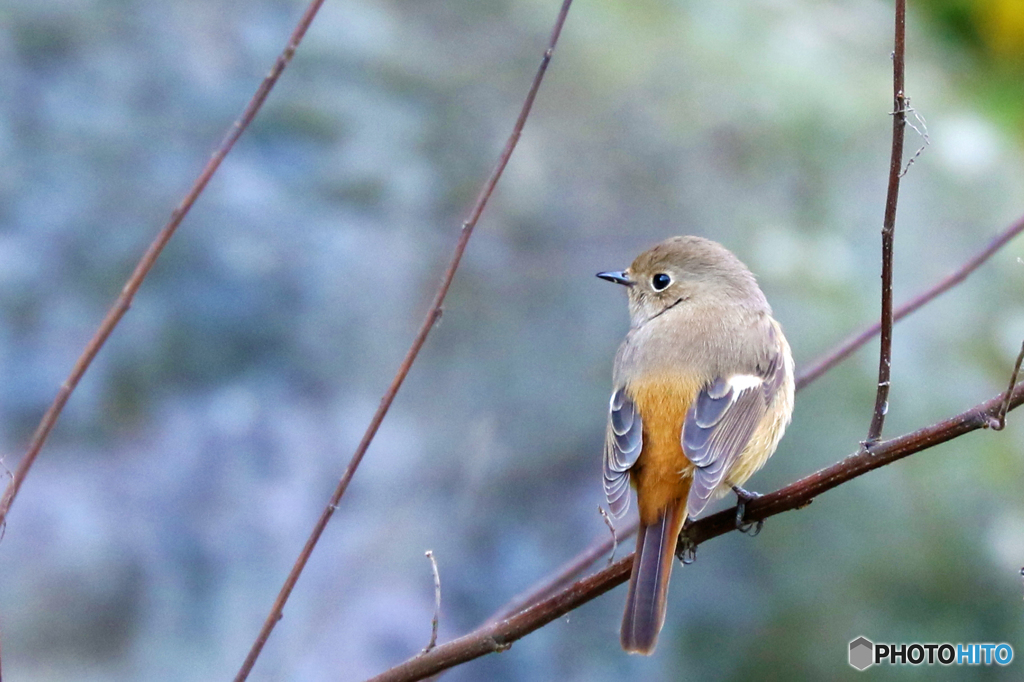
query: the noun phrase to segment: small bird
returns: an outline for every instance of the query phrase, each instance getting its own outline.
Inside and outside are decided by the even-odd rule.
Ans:
[[[620,639],[628,653],[652,654],[665,619],[667,591],[677,539],[684,522],[702,512],[711,499],[734,489],[744,502],[750,494],[738,488],[772,456],[791,417],[794,398],[793,362],[789,346],[750,270],[721,244],[695,236],[672,237],[638,256],[627,270],[598,273],[598,277],[627,287],[631,325],[615,359],[603,468],[604,488],[611,513],[618,518],[628,510],[630,482],[636,488],[640,523]]]

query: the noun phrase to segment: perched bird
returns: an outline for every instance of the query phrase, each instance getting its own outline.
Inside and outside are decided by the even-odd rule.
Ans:
[[[668,239],[638,256],[627,270],[599,273],[597,277],[626,286],[632,325],[616,355],[603,467],[605,493],[613,516],[621,516],[628,510],[630,482],[636,488],[640,525],[621,632],[621,644],[627,652],[652,654],[665,618],[667,590],[678,536],[686,519],[696,517],[712,499],[736,487],[737,495],[746,495],[739,487],[772,456],[791,417],[794,393],[793,362],[788,343],[752,273],[732,253],[716,242],[690,235]]]

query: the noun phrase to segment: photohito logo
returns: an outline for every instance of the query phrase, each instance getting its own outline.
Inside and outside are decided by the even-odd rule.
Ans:
[[[905,665],[936,664],[945,665],[1008,665],[1013,659],[1013,648],[1007,643],[977,643],[914,643],[906,644],[874,643],[861,635],[849,643],[849,664],[858,670],[862,671],[875,664]]]

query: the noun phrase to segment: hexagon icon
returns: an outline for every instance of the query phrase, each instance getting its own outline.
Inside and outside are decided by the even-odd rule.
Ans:
[[[873,665],[873,643],[864,637],[860,636],[849,643],[849,664],[858,670],[862,671]]]

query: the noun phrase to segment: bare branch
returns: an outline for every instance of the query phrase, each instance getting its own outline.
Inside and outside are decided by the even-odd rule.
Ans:
[[[517,144],[551,59],[571,4],[572,0],[563,0],[546,48],[512,131],[490,175],[484,184],[467,220],[463,224],[449,263],[424,321],[397,372],[381,401],[333,494],[325,507],[287,577],[242,667],[234,681],[241,682],[246,679],[276,623],[281,619],[284,607],[313,550],[337,507],[405,378],[442,311],[442,306],[474,229],[495,188]]]
[[[562,588],[601,557],[609,553],[613,545],[613,538],[606,537],[596,541],[547,577],[543,579],[526,591],[514,597],[491,616],[481,628],[505,619],[549,597]],[[637,531],[638,523],[635,519],[618,532],[619,538],[625,539],[631,536]]]
[[[489,653],[505,651],[517,640],[613,588],[628,579],[632,563],[632,553],[602,571],[581,580],[544,601],[506,619],[484,627],[462,637],[438,646],[431,652],[410,660],[373,678],[369,682],[409,682],[423,679],[446,669]]]
[[[370,682],[414,682],[488,653],[505,651],[517,640],[626,581],[631,570],[633,554],[607,568],[577,582],[545,600],[527,608],[506,619],[492,622],[465,636],[438,646],[429,653],[411,659],[373,678]],[[989,421],[1002,408],[1003,396],[999,395],[960,414],[905,435],[876,443],[826,468],[748,503],[745,517],[752,521],[762,520],[780,513],[804,507],[821,494],[877,468],[988,426]],[[736,530],[734,507],[697,521],[686,529],[686,538],[696,545]],[[1014,388],[1009,404],[1010,411],[1024,402],[1024,385]]]
[[[994,237],[983,249],[957,269],[931,287],[905,303],[894,312],[894,323],[916,311],[947,291],[961,283],[1010,241],[1024,230],[1024,216]],[[849,337],[833,349],[812,362],[798,373],[795,384],[798,390],[813,382],[849,356],[879,332],[881,327],[880,322],[876,322]]]
[[[202,170],[190,189],[140,260],[93,337],[87,344],[34,432],[25,455],[20,460],[13,477],[0,500],[0,525],[5,524],[7,514],[26,476],[56,423],[71,394],[112,332],[129,308],[135,295],[163,250],[228,153],[255,117],[282,73],[289,63],[324,0],[312,0],[292,33],[286,46],[240,116],[229,129],[219,146]]]
[[[433,574],[435,591],[435,608],[432,623],[432,630],[430,639],[428,644],[421,652],[423,655],[433,649],[436,645],[439,626],[439,622],[441,603],[441,587],[438,566],[432,550],[427,550],[424,555],[430,560]]]
[[[905,0],[895,0],[895,46],[893,56],[893,78],[894,100],[892,143],[889,179],[882,235],[882,296],[880,326],[881,331],[879,368],[875,407],[865,444],[870,446],[880,438],[888,408],[888,397],[890,385],[893,316],[892,299],[894,233],[902,163],[907,103],[904,88],[905,42]]]

